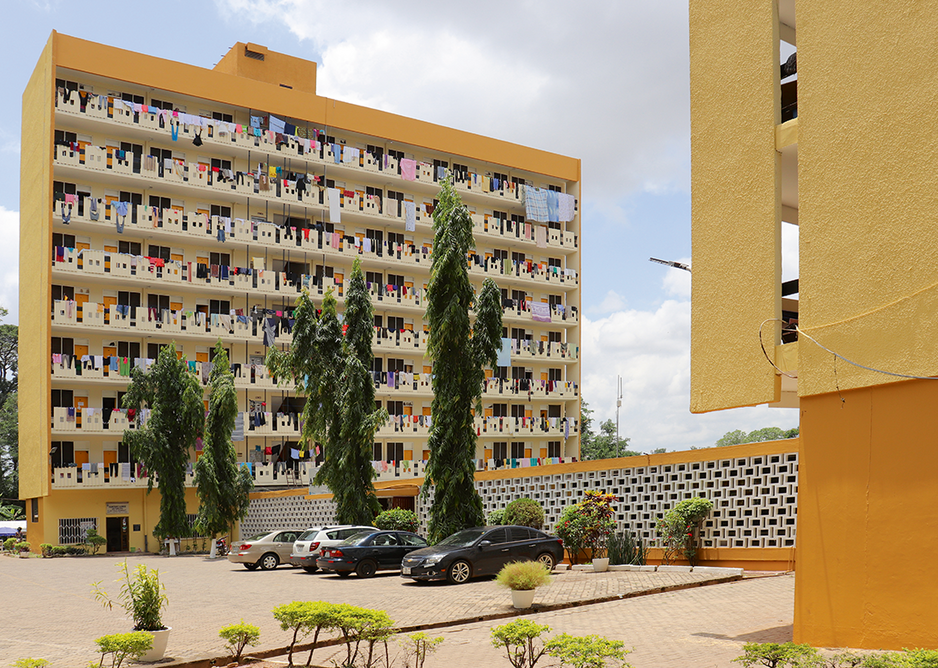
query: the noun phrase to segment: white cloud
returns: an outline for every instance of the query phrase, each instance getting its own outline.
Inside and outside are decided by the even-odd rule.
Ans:
[[[690,301],[667,300],[655,311],[628,310],[616,312],[598,320],[583,319],[582,344],[582,395],[594,411],[595,431],[603,420],[615,418],[617,375],[623,378],[623,397],[619,417],[621,434],[632,439],[632,448],[644,452],[663,447],[672,450],[710,446],[726,432],[735,429],[751,430],[766,426],[789,428],[798,424],[798,412],[759,407],[695,415],[689,412],[690,382]]]
[[[19,212],[8,210],[0,205],[0,238],[3,242],[0,246],[0,306],[8,310],[8,316],[3,319],[4,324],[18,324],[18,295],[19,275],[18,271],[19,253]]]
[[[389,3],[374,0],[343,4],[337,17],[334,4],[321,0],[216,0],[220,16],[281,24],[321,54],[317,87],[322,95],[366,105],[583,159],[583,182],[592,201],[619,199],[636,191],[687,190],[689,182],[689,107],[687,10],[685,3],[613,3],[591,0],[573,4],[552,0],[539,3],[503,3],[484,1],[473,6],[405,0]]]
[[[624,309],[626,306],[626,299],[613,290],[609,290],[602,301],[597,306],[589,308],[588,312],[600,315]]]

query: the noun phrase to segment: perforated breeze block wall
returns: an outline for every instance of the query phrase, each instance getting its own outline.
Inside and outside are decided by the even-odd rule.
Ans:
[[[545,528],[551,532],[564,507],[582,500],[584,491],[596,489],[614,494],[620,499],[616,506],[617,530],[628,529],[645,540],[648,546],[658,547],[655,522],[679,501],[701,495],[713,501],[714,510],[702,526],[701,537],[704,548],[783,548],[795,546],[798,474],[798,452],[789,452],[632,467],[550,473],[551,469],[569,469],[570,465],[537,467],[537,475],[478,480],[475,484],[483,502],[486,515],[518,498],[527,497],[539,501],[546,511]],[[310,500],[296,496],[252,499],[247,519],[242,524],[242,535],[284,527],[306,528],[334,521],[334,504],[327,500]],[[416,506],[422,533],[426,531],[433,494],[432,488],[427,499],[416,498]],[[595,466],[596,462],[584,462],[576,466]],[[617,463],[629,460],[609,460]]]

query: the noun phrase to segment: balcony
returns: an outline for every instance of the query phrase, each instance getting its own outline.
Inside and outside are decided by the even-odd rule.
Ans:
[[[265,161],[295,158],[325,168],[339,179],[361,179],[362,183],[350,183],[342,190],[352,195],[342,198],[342,212],[366,218],[383,217],[380,197],[368,199],[366,187],[385,187],[389,177],[402,182],[392,187],[422,193],[430,199],[422,203],[417,200],[417,224],[429,229],[432,222],[424,207],[437,194],[439,173],[427,162],[417,163],[413,181],[403,180],[397,159],[385,155],[382,160],[366,151],[339,144],[326,144],[311,140],[265,132],[256,137],[251,128],[242,127],[240,132],[219,121],[203,119],[207,127],[201,134],[205,151],[243,159],[245,164],[258,162],[258,152]],[[56,145],[55,162],[59,166],[162,181],[167,184],[213,190],[220,194],[237,194],[325,210],[325,199],[317,185],[308,196],[292,182],[280,179],[265,186],[249,172],[240,172],[229,179],[195,163],[173,160],[147,168],[146,161],[131,153],[119,152],[116,158],[115,149],[84,144],[78,146]],[[162,129],[158,110],[127,109],[122,101],[109,98],[103,108],[96,102],[89,102],[83,111],[76,95],[59,92],[56,108],[64,118],[72,118],[75,129],[111,135],[118,130],[139,142],[151,140],[154,133],[171,135],[172,119],[164,119]],[[457,174],[454,183],[468,200],[503,208],[515,206],[522,210],[520,188],[517,184],[472,172]],[[514,245],[538,246],[535,236],[506,230],[501,225],[491,225],[488,233]],[[577,245],[576,234],[550,230],[545,247],[572,251]],[[179,136],[191,141],[201,122],[197,125],[184,123],[179,125]],[[403,223],[403,217],[395,211],[386,215]]]
[[[149,474],[140,464],[118,463],[106,465],[102,463],[90,464],[78,466],[53,467],[51,482],[53,489],[103,489],[124,488],[147,489],[149,481]],[[284,462],[270,463],[240,463],[241,467],[246,468],[251,472],[256,487],[284,487],[307,486],[312,479],[316,469],[313,462],[292,461],[288,467]],[[194,487],[194,471],[188,470],[184,481],[187,487]],[[158,488],[159,482],[158,477],[154,477],[153,486]]]
[[[115,204],[102,204],[95,220],[85,197],[76,196],[74,202],[57,202],[53,208],[54,219],[61,221],[68,215],[70,229],[112,230],[119,221],[124,232],[136,230],[147,237],[162,238],[168,243],[178,240],[178,235],[211,242],[214,248],[220,232],[226,243],[243,243],[283,251],[302,251],[321,255],[324,263],[331,261],[349,265],[356,256],[364,258],[369,267],[383,266],[396,272],[407,268],[416,273],[428,275],[432,260],[432,248],[383,241],[379,244],[337,232],[331,233],[318,229],[301,229],[277,226],[272,223],[223,218],[192,212],[186,214],[178,209],[162,209],[129,204],[126,216],[118,216]],[[528,260],[524,262],[503,261],[472,254],[468,259],[471,274],[479,276],[506,277],[513,283],[525,283],[535,288],[572,289],[579,286],[578,274],[575,269],[557,267]],[[71,253],[53,266],[60,270],[83,270],[83,264]],[[118,265],[122,276],[130,276],[134,256],[127,256],[127,265]],[[183,262],[171,279],[186,280],[181,270],[188,264]],[[108,265],[103,264],[90,267],[97,273],[109,273]],[[258,287],[247,283],[234,287]]]

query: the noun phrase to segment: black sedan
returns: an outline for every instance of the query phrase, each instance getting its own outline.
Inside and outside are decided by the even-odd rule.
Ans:
[[[323,548],[322,553],[316,564],[321,569],[334,572],[343,577],[350,575],[353,571],[361,578],[371,577],[379,570],[401,569],[402,560],[406,554],[427,546],[427,542],[416,534],[404,531],[375,531],[358,532],[337,545]]]
[[[562,540],[538,530],[520,526],[472,527],[452,535],[436,545],[412,552],[403,560],[401,576],[420,581],[445,579],[454,584],[463,583],[476,576],[496,574],[507,563],[518,561],[540,561],[550,570],[563,556]]]

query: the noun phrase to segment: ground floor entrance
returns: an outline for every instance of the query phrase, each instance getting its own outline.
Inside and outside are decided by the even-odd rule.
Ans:
[[[123,517],[106,517],[106,526],[107,552],[125,552],[129,551],[129,518],[125,516]]]

